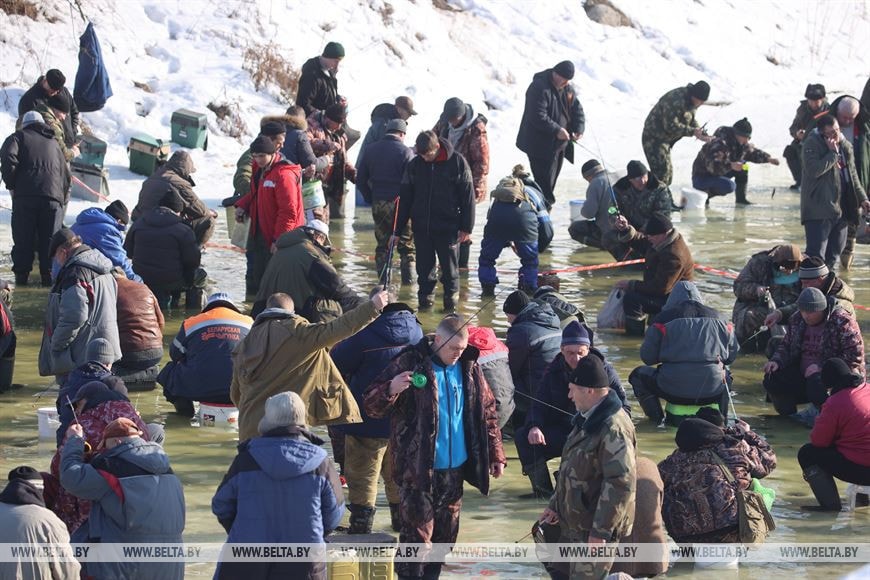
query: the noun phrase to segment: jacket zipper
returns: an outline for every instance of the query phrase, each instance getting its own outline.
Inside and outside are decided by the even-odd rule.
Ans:
[[[445,393],[447,399],[448,415],[448,459],[449,457],[448,469],[452,468],[453,461],[452,460],[452,430],[453,422],[451,402],[451,396],[449,392],[449,383],[447,379],[447,370],[445,366],[442,371],[444,377]]]

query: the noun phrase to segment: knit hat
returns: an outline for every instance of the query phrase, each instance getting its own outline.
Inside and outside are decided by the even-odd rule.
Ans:
[[[575,74],[575,69],[574,64],[570,61],[566,60],[560,62],[553,67],[553,71],[560,76],[568,80],[572,80]]]
[[[327,43],[322,53],[322,57],[326,58],[335,59],[341,59],[345,57],[345,50],[342,44],[333,41]]]
[[[644,228],[644,234],[651,235],[664,234],[669,232],[674,228],[669,218],[663,214],[659,213],[654,213],[647,221]]]
[[[116,359],[115,353],[110,343],[105,338],[94,338],[87,344],[86,355],[87,362],[99,362],[109,367]]]
[[[853,371],[843,359],[834,357],[826,360],[822,366],[821,374],[821,378],[823,386],[835,390],[857,387],[864,383],[864,379],[860,374]]]
[[[70,401],[65,400],[61,402],[66,405],[70,403],[74,404],[83,400],[88,400],[97,399],[105,396],[105,394],[112,390],[107,384],[99,380],[92,380],[81,385],[76,393]]]
[[[260,134],[268,137],[272,137],[286,133],[286,126],[282,123],[275,121],[269,121],[261,125]]]
[[[695,416],[719,427],[725,427],[725,421],[723,416],[719,410],[711,407],[702,407],[696,412]]]
[[[799,279],[816,279],[828,276],[830,272],[829,269],[825,263],[820,257],[814,256],[810,256],[800,262],[799,275]]]
[[[172,190],[168,190],[164,195],[159,202],[159,206],[169,209],[176,213],[180,214],[184,209],[184,201],[178,193]]]
[[[233,302],[228,294],[224,292],[217,292],[208,296],[205,307],[203,308],[203,312],[212,308],[221,307],[221,306],[230,308],[239,312],[239,309]]]
[[[689,85],[688,90],[689,95],[698,99],[705,102],[709,99],[710,87],[708,83],[704,81],[700,81]]]
[[[33,481],[37,480],[42,483],[42,476],[40,472],[29,466],[18,466],[9,471],[8,476],[8,481],[21,480]]]
[[[120,200],[115,200],[108,205],[105,210],[106,213],[120,222],[125,225],[129,223],[130,219],[130,213],[126,205]]]
[[[722,441],[724,437],[724,430],[720,427],[700,418],[690,417],[683,420],[678,427],[675,439],[678,448],[683,451],[696,451],[704,447],[708,447],[716,444]]]
[[[634,179],[640,177],[649,173],[648,169],[641,161],[637,160],[631,160],[627,165],[627,177],[630,179]]]
[[[71,107],[70,99],[67,93],[63,91],[61,91],[47,99],[47,105],[64,113],[69,114]]]
[[[508,295],[503,305],[503,312],[506,314],[518,315],[531,301],[527,294],[523,291],[517,290]]]
[[[752,131],[752,127],[746,116],[736,122],[733,126],[736,135],[748,138],[751,138]]]
[[[58,69],[50,69],[45,75],[45,79],[47,83],[51,89],[58,91],[62,89],[65,85],[66,79],[65,75]]]
[[[808,84],[805,91],[805,98],[809,100],[814,100],[821,99],[825,98],[826,94],[825,88],[823,84]]]
[[[457,97],[453,97],[445,101],[442,113],[442,118],[447,119],[447,120],[456,118],[464,115],[466,111],[466,106],[464,102]]]
[[[589,178],[599,173],[604,171],[604,167],[602,165],[599,161],[594,159],[590,159],[583,164],[581,168],[581,175],[585,178]]]
[[[396,107],[404,109],[410,113],[410,115],[418,115],[414,108],[414,103],[411,97],[405,96],[401,96],[396,98],[394,104]]]
[[[402,119],[391,119],[386,125],[385,133],[407,133],[407,123]]]
[[[251,143],[250,150],[252,154],[264,154],[271,155],[276,152],[277,148],[273,141],[265,135],[261,134]]]
[[[800,247],[794,244],[782,244],[776,248],[773,255],[773,259],[776,264],[780,265],[788,263],[797,263],[801,261],[801,257],[802,255]]]
[[[98,446],[98,449],[104,448],[106,440],[110,438],[118,437],[141,436],[143,433],[139,430],[137,424],[130,419],[125,417],[121,417],[113,421],[107,425],[103,432],[101,440]]]
[[[561,346],[572,345],[591,345],[591,341],[587,329],[576,320],[572,320],[563,330],[562,333]]]
[[[289,391],[279,393],[268,398],[265,403],[265,413],[258,425],[258,430],[261,435],[278,428],[294,426],[305,427],[306,409],[304,402],[298,394]]]
[[[70,228],[63,227],[52,236],[49,249],[49,257],[53,257],[56,253],[59,247],[70,241],[76,237],[76,235]]]
[[[817,288],[804,288],[801,292],[798,298],[797,303],[799,310],[805,312],[820,312],[825,310],[828,306],[826,296]]]
[[[327,108],[324,113],[326,117],[336,123],[343,124],[346,120],[347,114],[346,107],[340,103],[334,103]]]
[[[600,358],[596,356],[586,356],[578,362],[578,364],[571,374],[569,382],[581,387],[592,388],[609,388],[610,381],[603,364]]]
[[[328,242],[330,242],[329,237],[329,228],[327,224],[320,220],[316,219],[311,219],[313,220],[308,221],[304,227],[305,229],[320,233],[326,236]]]
[[[26,127],[31,124],[37,122],[44,123],[44,118],[39,112],[35,111],[29,111],[23,115],[21,125],[22,128]]]

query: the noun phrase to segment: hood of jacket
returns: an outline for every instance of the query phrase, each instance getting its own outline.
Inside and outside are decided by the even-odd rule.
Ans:
[[[0,503],[16,505],[36,505],[41,507],[45,507],[42,491],[27,480],[17,479],[9,482],[5,488],[0,494]]]
[[[23,128],[22,131],[28,131],[36,133],[46,138],[54,139],[55,135],[53,129],[45,123],[37,121]]]
[[[78,250],[64,265],[64,270],[76,266],[86,267],[100,274],[107,274],[112,270],[113,266],[110,260],[97,250],[95,250],[84,244],[77,249]]]
[[[76,395],[76,399],[85,399],[86,401],[83,411],[88,410],[110,401],[122,401],[129,402],[128,397],[123,393],[111,389],[104,383],[100,381],[92,381],[82,386]]]
[[[703,419],[690,417],[682,421],[679,426],[675,437],[675,441],[680,451],[689,452],[697,451],[705,447],[711,447],[720,444],[726,435],[722,428]]]
[[[320,249],[312,240],[302,227],[283,233],[277,240],[275,246],[279,249],[287,248],[307,242],[311,244],[312,247]]]
[[[502,350],[502,344],[495,334],[494,329],[487,327],[468,326],[468,344],[479,350],[481,356],[485,356],[496,350]]]
[[[285,114],[283,115],[278,115],[264,116],[261,120],[261,125],[262,125],[268,122],[276,122],[284,124],[287,128],[299,130],[303,131],[307,130],[308,125],[305,118]]]
[[[79,214],[76,219],[76,224],[82,225],[99,224],[104,224],[112,226],[120,231],[124,231],[125,229],[124,225],[120,224],[117,220],[100,208],[94,207],[86,209]]]
[[[143,214],[139,219],[149,226],[157,228],[172,226],[183,221],[181,216],[177,215],[169,209],[164,207],[155,207]]]
[[[275,480],[287,480],[313,471],[328,457],[325,450],[311,443],[302,437],[275,437],[265,436],[249,440],[247,447],[249,453],[260,467],[269,477]]]
[[[190,183],[191,185],[195,185],[191,176],[195,170],[195,166],[192,157],[187,153],[183,151],[179,151],[172,156],[163,166],[163,172],[171,171]]]
[[[138,437],[124,442],[113,448],[100,454],[106,460],[123,455],[123,460],[133,464],[146,472],[156,475],[166,474],[172,472],[168,456],[159,444],[146,441]]]
[[[376,335],[383,344],[393,344],[398,345],[409,344],[419,339],[420,333],[420,324],[412,310],[404,304],[401,308],[385,311],[368,326],[368,330]]]
[[[547,330],[556,331],[560,331],[560,320],[548,303],[531,302],[523,308],[514,320],[513,325],[525,323],[533,324]]]
[[[662,309],[664,310],[676,307],[688,301],[694,301],[703,304],[702,297],[697,287],[694,283],[687,281],[680,281],[675,284],[665,304]]]

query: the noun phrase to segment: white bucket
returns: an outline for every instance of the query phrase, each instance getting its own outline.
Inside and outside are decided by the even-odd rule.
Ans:
[[[685,187],[681,189],[683,195],[682,202],[684,209],[704,209],[708,197],[706,193],[692,188]]]
[[[321,180],[313,180],[302,184],[302,190],[303,208],[306,210],[322,207],[326,205],[326,201]]]
[[[198,417],[201,427],[238,427],[238,418],[239,412],[237,408],[230,404],[223,404],[200,402]]]
[[[37,409],[38,429],[39,439],[52,439],[56,437],[56,432],[60,424],[58,412],[55,407],[42,407]]]
[[[570,218],[571,222],[585,220],[587,219],[583,216],[582,216],[581,212],[586,200],[584,199],[580,199],[578,200],[572,200],[569,202],[570,210]]]

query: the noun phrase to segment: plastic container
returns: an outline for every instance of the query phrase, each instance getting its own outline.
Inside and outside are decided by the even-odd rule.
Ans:
[[[697,190],[693,188],[684,187],[681,191],[683,196],[682,203],[684,209],[704,209],[705,207],[708,196],[705,192]]]
[[[144,133],[138,133],[131,136],[128,147],[128,152],[130,160],[129,168],[132,172],[149,177],[155,171],[158,166],[162,164],[168,159],[170,152],[170,144]]]
[[[326,205],[326,201],[321,180],[314,180],[303,183],[302,188],[303,208],[306,210],[319,208]]]
[[[201,427],[226,427],[237,428],[239,411],[236,407],[231,404],[220,404],[216,403],[200,402],[198,417]]]
[[[54,407],[42,407],[37,409],[38,431],[40,439],[52,439],[56,437],[56,432],[60,425],[58,410]]]
[[[70,165],[71,173],[74,178],[71,182],[70,197],[98,203],[105,202],[109,198],[108,171],[100,166],[80,162],[73,160]]]
[[[80,155],[72,161],[92,166],[102,167],[107,149],[107,143],[104,141],[92,135],[82,135],[80,143]]]
[[[681,421],[687,418],[695,416],[698,410],[705,406],[719,410],[719,406],[718,403],[713,403],[701,405],[681,405],[669,402],[667,402],[665,408],[667,423],[673,426],[678,426]]]
[[[198,148],[207,149],[208,142],[207,119],[206,114],[186,109],[179,109],[172,113],[171,120],[171,141],[188,148]]]
[[[353,556],[347,560],[343,561],[327,562],[328,580],[391,580],[394,576],[394,561],[369,561],[363,560],[356,556],[356,551],[349,548],[348,552],[353,552]],[[350,546],[364,544],[394,547],[397,541],[395,537],[389,534],[376,532],[367,534],[333,534],[327,540],[327,550],[336,549],[338,545]]]
[[[571,222],[584,220],[588,219],[581,215],[581,212],[586,200],[584,199],[577,200],[572,200],[569,202],[570,212],[570,218]]]

